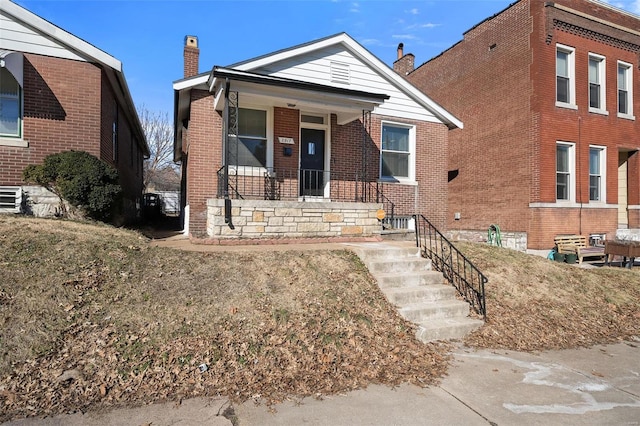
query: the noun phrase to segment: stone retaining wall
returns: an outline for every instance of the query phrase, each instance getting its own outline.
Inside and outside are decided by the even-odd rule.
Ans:
[[[224,221],[224,199],[208,199],[207,204],[207,233],[210,238],[218,239],[303,238],[351,238],[379,236],[382,227],[376,216],[377,210],[382,208],[382,204],[370,203],[273,201],[263,200],[232,200],[232,217],[233,229]]]
[[[501,234],[501,241],[503,247],[517,250],[525,253],[527,249],[527,233],[523,232],[503,232]],[[458,241],[487,242],[487,238],[488,234],[487,231],[465,230],[452,230],[447,233],[447,237],[453,242]],[[550,250],[553,247],[549,247]]]

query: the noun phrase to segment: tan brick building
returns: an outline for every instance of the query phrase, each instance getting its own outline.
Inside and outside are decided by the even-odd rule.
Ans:
[[[45,216],[53,213],[58,201],[42,188],[26,185],[22,180],[22,172],[28,164],[40,164],[47,155],[67,150],[82,150],[92,154],[117,168],[124,193],[123,211],[126,220],[135,220],[142,192],[143,180],[143,160],[150,153],[119,61],[93,46],[8,0],[0,0],[0,70],[1,74],[0,143],[0,210],[7,212],[25,212]]]
[[[640,228],[640,126],[637,116],[640,112],[640,17],[598,1],[584,0],[563,0],[556,2],[521,0],[468,30],[460,42],[412,71],[413,57],[399,59],[396,68],[411,82],[462,120],[466,127],[449,132],[449,158],[448,227],[453,231],[467,231],[486,236],[489,225],[498,224],[504,230],[527,235],[529,249],[551,248],[556,234],[606,234],[606,238],[614,238],[618,229]]]
[[[346,34],[342,33],[225,67],[214,66],[211,72],[198,74],[198,46],[196,37],[186,37],[184,50],[185,68],[184,79],[174,82],[176,104],[175,159],[182,163],[184,232],[200,238],[341,238],[368,237],[380,233],[381,225],[376,216],[378,209],[384,208],[387,218],[405,218],[416,213],[425,215],[438,227],[445,226],[447,189],[446,158],[449,129],[463,127],[461,122],[397,74]]]

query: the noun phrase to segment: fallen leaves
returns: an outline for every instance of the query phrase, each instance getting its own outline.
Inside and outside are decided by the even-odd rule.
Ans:
[[[34,231],[16,244],[30,247],[29,257],[38,246],[47,260],[36,270],[10,247],[0,245],[0,258],[13,258],[16,276],[20,277],[2,288],[2,313],[6,326],[0,330],[2,340],[20,351],[0,353],[0,379],[0,422],[12,418],[92,410],[201,396],[223,395],[235,400],[252,399],[269,404],[288,399],[340,393],[378,383],[394,386],[407,381],[425,387],[444,375],[449,361],[448,344],[421,344],[414,339],[415,330],[387,303],[363,265],[349,252],[286,253],[260,252],[249,254],[188,254],[155,248],[134,249],[140,245],[136,234],[58,221],[53,229],[45,229],[49,222],[30,219]]]
[[[484,244],[460,243],[461,250],[488,276],[489,281],[486,285],[488,319],[485,325],[468,336],[465,341],[468,345],[489,348],[501,348],[528,351],[571,348],[610,343],[640,335],[640,270],[608,267],[585,269],[573,265],[559,264],[540,257],[517,252],[513,250],[491,247]]]

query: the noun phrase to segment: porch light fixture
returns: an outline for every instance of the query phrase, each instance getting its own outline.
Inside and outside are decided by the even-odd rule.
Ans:
[[[287,106],[290,108],[295,108],[296,106],[296,104],[291,103],[287,103]]]

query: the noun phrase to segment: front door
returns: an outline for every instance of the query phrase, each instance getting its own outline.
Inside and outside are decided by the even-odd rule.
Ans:
[[[300,180],[300,196],[324,196],[325,141],[325,130],[301,128],[301,135]]]

